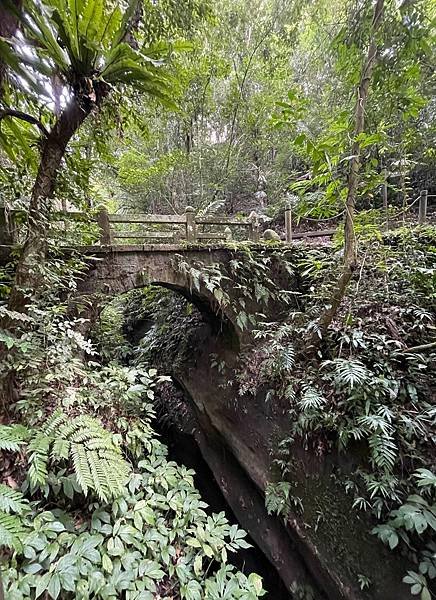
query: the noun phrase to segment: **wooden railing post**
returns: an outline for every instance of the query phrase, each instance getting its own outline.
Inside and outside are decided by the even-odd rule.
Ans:
[[[112,238],[110,226],[109,216],[106,208],[102,208],[98,214],[97,220],[100,230],[100,245],[112,245]]]
[[[186,238],[188,243],[192,243],[196,241],[196,229],[195,214],[195,210],[192,206],[187,206],[185,210],[186,220]]]
[[[0,245],[13,245],[13,237],[9,226],[9,222],[4,202],[0,198]]]
[[[285,208],[285,237],[286,243],[291,243],[292,241],[292,208],[290,204],[287,204]]]
[[[427,216],[428,194],[428,190],[421,190],[420,194],[419,207],[419,212],[418,223],[420,224],[424,224],[427,220]]]

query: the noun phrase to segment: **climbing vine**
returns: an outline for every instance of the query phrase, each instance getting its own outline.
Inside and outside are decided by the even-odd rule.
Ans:
[[[287,306],[297,302],[299,293],[292,289],[292,282],[297,275],[295,264],[299,254],[298,250],[284,250],[273,243],[263,248],[252,248],[246,245],[234,245],[225,249],[230,255],[229,259],[222,263],[205,264],[200,260],[188,261],[181,256],[175,257],[174,266],[188,281],[192,293],[199,293],[204,289],[212,295],[216,309],[223,311],[227,306],[234,315],[236,325],[240,331],[251,330],[267,317],[260,310],[273,309],[274,303],[283,313]]]

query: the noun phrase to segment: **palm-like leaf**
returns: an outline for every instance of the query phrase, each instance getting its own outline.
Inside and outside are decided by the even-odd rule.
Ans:
[[[172,49],[186,49],[186,44],[175,44],[172,48],[165,42],[135,50],[125,41],[130,28],[130,19],[136,8],[138,0],[131,0],[124,14],[108,0],[25,0],[22,10],[19,14],[24,41],[18,38],[8,41],[0,40],[0,56],[16,76],[16,82],[24,81],[38,96],[50,94],[51,86],[48,80],[55,74],[78,95],[86,94],[92,99],[94,82],[103,82],[110,85],[121,84],[134,84],[137,88],[157,97],[167,103],[171,104],[171,78],[163,68]]]

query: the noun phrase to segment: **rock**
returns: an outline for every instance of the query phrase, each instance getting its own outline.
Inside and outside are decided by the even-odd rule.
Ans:
[[[263,239],[266,240],[271,240],[280,241],[280,236],[274,230],[270,229],[266,229],[263,234]]]

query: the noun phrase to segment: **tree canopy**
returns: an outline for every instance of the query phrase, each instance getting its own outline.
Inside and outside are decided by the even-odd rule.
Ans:
[[[396,588],[428,600],[436,594],[434,434],[434,234],[432,199],[436,196],[435,1],[429,0],[2,0],[0,6],[0,545],[0,600],[29,600],[61,598],[83,600],[254,600],[267,594],[260,577],[232,557],[250,547],[245,531],[208,507],[195,487],[194,471],[173,462],[154,428],[172,417],[185,436],[197,432],[246,476],[267,517],[280,515],[280,526],[316,563],[307,570],[306,554],[286,580],[291,597],[313,599],[325,582],[353,598],[369,598],[384,576],[340,546],[345,565],[330,564],[332,524],[348,528],[346,542],[360,530],[374,543],[390,547]],[[171,268],[187,285],[165,284],[183,293],[184,299],[148,286],[144,269],[123,298],[78,293],[93,263],[113,258],[113,232],[128,245],[171,238]],[[311,471],[328,464],[329,481],[320,494],[329,499],[335,488],[350,522],[338,524],[337,516],[306,506],[322,478]],[[186,399],[179,372],[204,378],[220,410]],[[292,229],[310,229],[322,241],[313,247],[292,245]],[[268,526],[265,553],[279,571],[284,566]],[[208,239],[230,258],[226,264],[202,260],[209,250]],[[216,213],[222,226],[246,227],[251,240],[217,229]],[[230,489],[210,454],[206,452],[226,498]],[[246,439],[238,439],[233,428],[247,421]],[[255,422],[255,436],[250,440],[249,417]],[[247,456],[259,458],[259,464],[246,466]],[[241,494],[238,514],[248,512]],[[203,288],[211,303],[203,306]]]

